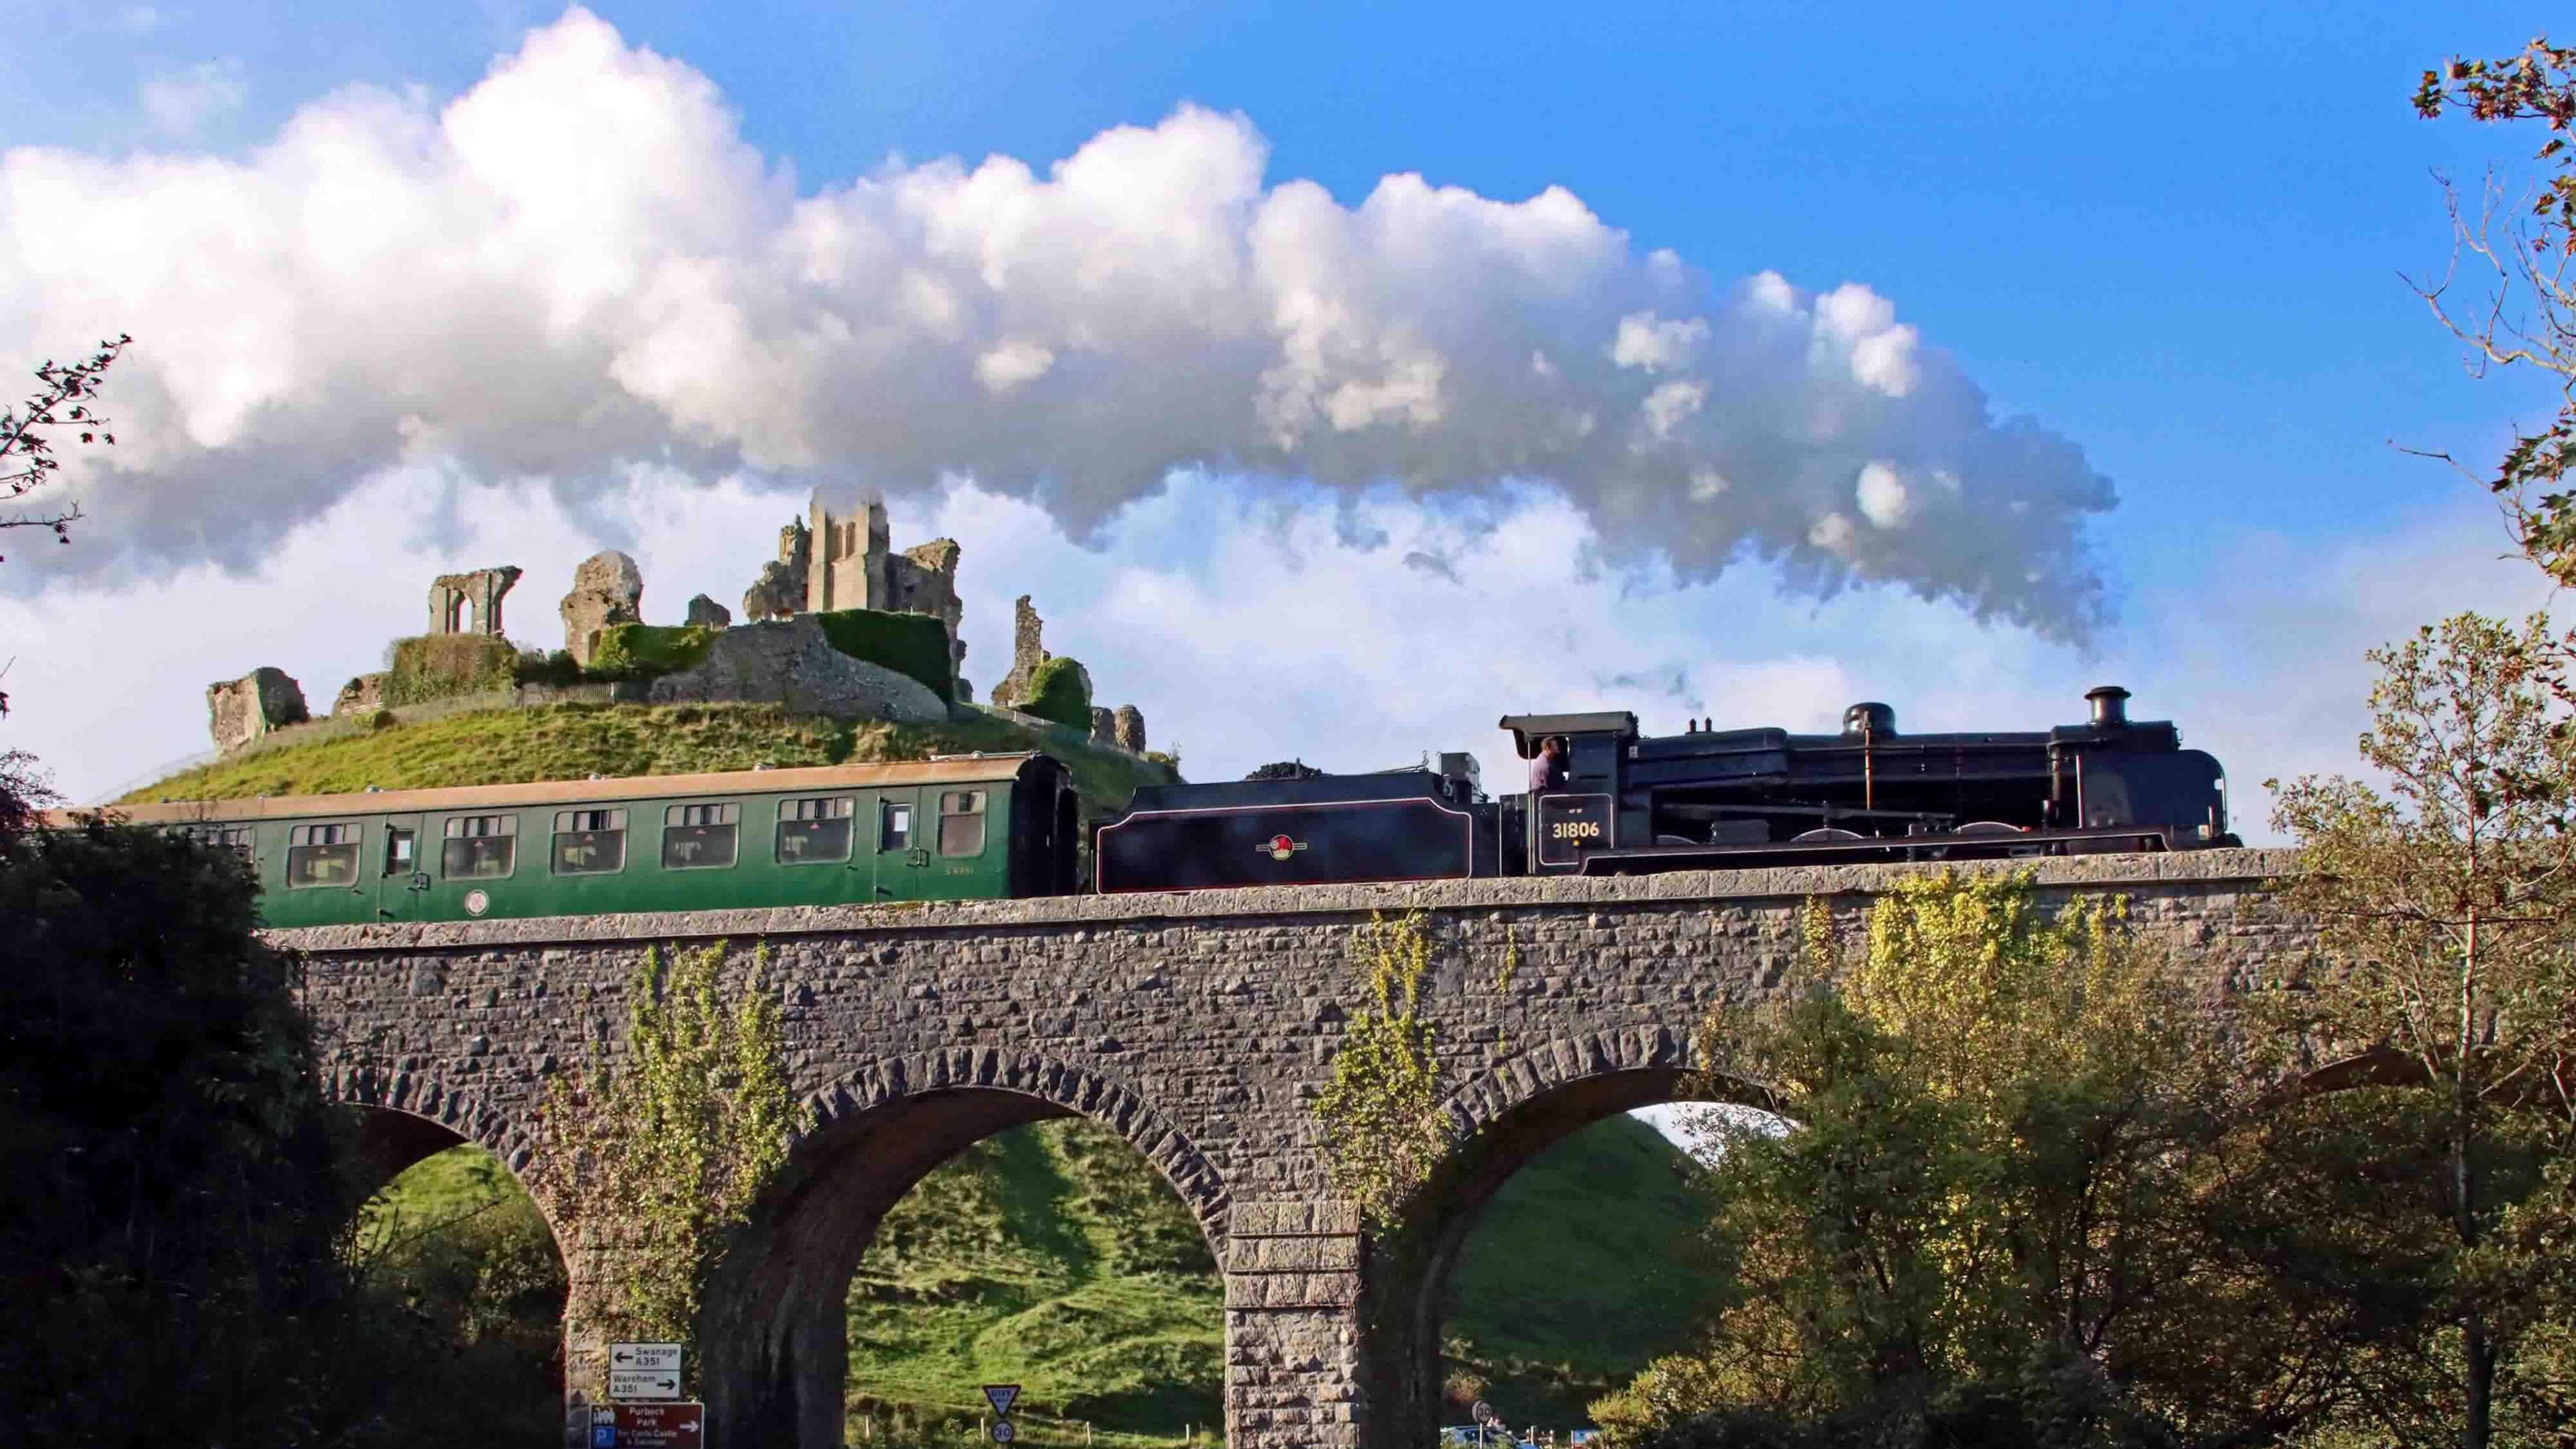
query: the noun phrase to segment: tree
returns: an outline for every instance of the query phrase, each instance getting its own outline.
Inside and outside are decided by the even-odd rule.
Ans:
[[[2532,1324],[2518,1301],[2530,1271],[2547,1266],[2496,1252],[2496,1226],[2530,1190],[2532,1155],[2556,1155],[2561,1175],[2576,1138],[2576,842],[2576,718],[2544,681],[2545,664],[2564,648],[2538,615],[2520,627],[2466,613],[2370,656],[2383,672],[2369,699],[2373,727],[2360,738],[2361,757],[2387,784],[2306,777],[2278,791],[2275,822],[2304,848],[2286,898],[2321,924],[2325,967],[2295,982],[2293,1034],[2321,1057],[2353,1057],[2355,1074],[2413,1090],[2417,1100],[2402,1105],[2440,1153],[2439,1193],[2455,1270],[2457,1442],[2475,1449],[2493,1440],[2500,1388],[2510,1397],[2513,1341]],[[2526,1213],[2518,1230],[2550,1234]]]
[[[72,828],[0,831],[0,1193],[0,1408],[13,1442],[37,1446],[148,1442],[177,1425],[197,1443],[307,1445],[345,1439],[348,1403],[329,1337],[342,1299],[334,1248],[347,1203],[292,962],[256,937],[254,882],[228,849],[93,819]]]
[[[1711,1087],[1764,1092],[1795,1128],[1713,1113],[1702,1122],[1720,1138],[1706,1241],[1727,1286],[1698,1351],[1662,1361],[1592,1410],[1625,1441],[1663,1445],[2220,1444],[2274,1440],[2322,1417],[2348,1388],[2343,1365],[2384,1330],[2383,1318],[2352,1312],[2344,1281],[2313,1266],[2353,1259],[2319,1236],[2378,1226],[2369,1212],[2313,1214],[2349,1176],[2309,1169],[2318,1133],[2276,1140],[2249,1128],[2257,1096],[2230,1051],[2228,1031],[2110,905],[2044,910],[2027,876],[1988,874],[1907,880],[1872,907],[1864,947],[1848,952],[1823,904],[1810,903],[1798,984],[1785,1003],[1717,1012],[1699,1034]]]
[[[558,1079],[542,1115],[529,1188],[567,1242],[600,1249],[607,1276],[595,1305],[600,1327],[627,1337],[693,1339],[706,1292],[734,1230],[747,1220],[754,1201],[784,1165],[788,1140],[807,1125],[787,1083],[777,1005],[761,985],[762,955],[729,984],[724,943],[678,954],[666,970],[659,950],[649,951],[636,977],[623,1056]]]
[[[107,419],[96,412],[95,399],[104,375],[132,339],[122,334],[86,358],[66,365],[47,360],[34,371],[41,387],[19,408],[0,411],[0,504],[13,503],[41,488],[60,467],[48,431],[74,429],[81,443],[115,444]],[[83,516],[76,502],[56,512],[0,517],[0,529],[37,528],[50,529],[60,542],[69,543],[69,525]]]
[[[2567,487],[2569,468],[2576,463],[2576,281],[2567,271],[2576,254],[2576,155],[2567,132],[2576,120],[2576,50],[2551,46],[2544,35],[2516,55],[2490,59],[2455,59],[2424,73],[2414,104],[2425,119],[2460,111],[2479,123],[2540,122],[2550,134],[2534,155],[2549,173],[2535,191],[2516,198],[2492,175],[2470,201],[2446,177],[2443,184],[2455,238],[2452,262],[2439,281],[2412,284],[2442,324],[2468,345],[2474,370],[2527,367],[2555,376],[2560,392],[2559,410],[2549,426],[2518,436],[2486,482],[2512,513],[2523,551],[2562,584],[2576,583],[2576,494]],[[2487,283],[2472,300],[2454,296],[2462,260],[2471,261]]]

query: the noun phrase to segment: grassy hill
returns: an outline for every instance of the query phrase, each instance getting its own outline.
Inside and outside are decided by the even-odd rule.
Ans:
[[[1067,763],[1088,810],[1102,814],[1122,806],[1136,786],[1178,778],[1164,767],[971,709],[947,724],[919,726],[848,722],[791,714],[775,704],[563,704],[440,715],[373,728],[219,759],[128,792],[121,803],[444,787],[600,776],[621,777],[928,758],[931,754],[1040,750]]]

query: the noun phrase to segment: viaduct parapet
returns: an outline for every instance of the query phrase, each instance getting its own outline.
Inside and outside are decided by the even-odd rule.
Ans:
[[[1563,1136],[1603,1117],[1684,1094],[1693,1026],[1712,1007],[1777,993],[1794,959],[1801,902],[1821,896],[1852,918],[1916,867],[1883,865],[1678,874],[1627,880],[1520,880],[316,929],[277,934],[309,957],[309,994],[334,1095],[369,1111],[370,1140],[384,1171],[466,1138],[521,1166],[547,1075],[617,1045],[642,950],[722,940],[769,949],[768,986],[781,994],[793,1082],[815,1111],[780,1187],[712,1296],[702,1339],[715,1443],[825,1449],[842,1444],[846,1288],[879,1219],[921,1176],[983,1136],[1031,1121],[1079,1113],[1122,1132],[1194,1210],[1224,1273],[1228,1444],[1384,1449],[1424,1442],[1438,1407],[1439,1304],[1450,1264],[1484,1202],[1510,1173]],[[1429,917],[1437,963],[1424,997],[1459,1144],[1400,1247],[1364,1242],[1356,1206],[1331,1192],[1312,1108],[1361,992],[1349,939],[1372,915],[1419,909]],[[2125,895],[2134,924],[2202,972],[2210,1003],[2313,950],[2313,931],[2264,890],[2292,864],[2288,851],[2240,850],[2033,861],[2044,899]],[[573,1253],[566,1357],[576,1385],[604,1377],[580,1253]]]

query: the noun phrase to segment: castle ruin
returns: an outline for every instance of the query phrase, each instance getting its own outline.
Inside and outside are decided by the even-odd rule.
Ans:
[[[428,634],[478,634],[493,637],[503,636],[502,601],[522,575],[522,570],[512,565],[440,576],[433,581],[428,597]]]
[[[886,508],[880,498],[865,499],[860,518],[842,518],[827,510],[818,492],[809,502],[808,519],[788,523],[779,533],[779,557],[766,565],[742,601],[748,621],[788,619],[797,614],[859,609],[917,613],[938,617],[948,628],[954,666],[962,666],[965,648],[958,635],[963,609],[954,583],[961,550],[956,540],[938,539],[899,553],[892,552]]]

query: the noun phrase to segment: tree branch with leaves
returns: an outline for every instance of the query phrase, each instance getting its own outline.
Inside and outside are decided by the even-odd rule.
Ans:
[[[540,1119],[540,1142],[528,1172],[531,1193],[567,1241],[595,1254],[599,1277],[587,1285],[595,1327],[617,1336],[693,1340],[709,1282],[758,1198],[784,1167],[789,1141],[810,1124],[788,1085],[779,1010],[764,985],[765,951],[738,973],[728,970],[725,944],[680,953],[666,966],[659,950],[648,951],[634,985],[623,1054],[557,1079]]]
[[[13,504],[44,487],[61,467],[50,433],[71,430],[80,444],[115,444],[108,419],[97,412],[96,398],[105,375],[132,339],[124,334],[100,344],[96,352],[66,365],[48,359],[34,371],[40,386],[21,406],[0,411],[0,505]],[[0,529],[39,528],[50,530],[60,542],[69,543],[69,526],[83,516],[76,500],[55,511],[0,516]]]

